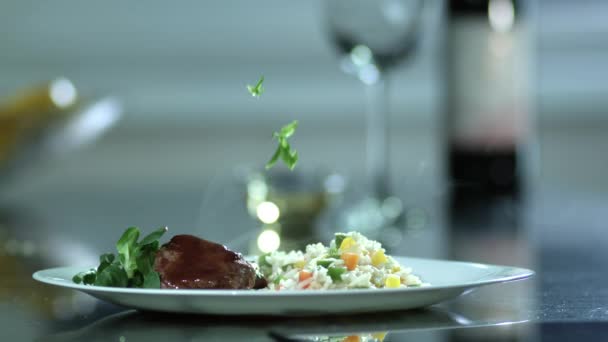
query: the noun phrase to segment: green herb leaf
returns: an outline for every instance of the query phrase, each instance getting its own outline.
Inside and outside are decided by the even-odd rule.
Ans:
[[[254,97],[259,97],[264,91],[263,83],[264,81],[264,76],[261,76],[259,80],[255,86],[247,85],[247,88],[250,94]]]
[[[136,244],[138,237],[139,239],[140,232],[138,228],[136,227],[128,227],[117,242],[116,246],[119,251],[130,248]]]
[[[291,137],[294,133],[298,125],[298,121],[294,121],[281,128],[280,132],[274,132],[273,137],[277,140],[278,144],[277,149],[271,158],[266,165],[266,169],[269,169],[274,166],[279,158],[280,158],[290,170],[294,169],[297,163],[298,159],[298,154],[296,150],[291,148],[287,138]]]
[[[342,280],[341,276],[346,272],[346,268],[344,267],[329,267],[327,273],[335,283],[335,281],[340,281]]]
[[[269,161],[267,162],[266,167],[268,169],[269,169],[277,162],[282,150],[281,146],[279,146]]]
[[[141,288],[143,285],[144,281],[144,277],[142,273],[138,270],[134,272],[133,279],[132,277],[129,281],[129,285],[127,286],[132,287]]]
[[[82,277],[83,283],[83,284],[88,285],[93,285],[96,279],[96,273],[93,269],[89,272],[84,274],[83,279]]]
[[[290,137],[294,134],[298,124],[298,121],[294,121],[289,124],[283,127],[282,128],[280,133],[278,134],[281,136],[286,139]]]
[[[160,280],[156,281],[156,278],[160,279],[158,274],[153,270],[155,257],[160,245],[159,240],[167,230],[167,227],[159,228],[151,233],[138,242],[140,232],[137,227],[128,227],[116,244],[116,248],[118,252],[118,261],[113,253],[102,254],[100,257],[100,263],[98,267],[88,272],[82,272],[75,275],[72,280],[78,284],[120,287],[150,287],[160,288]]]
[[[100,286],[119,287],[127,287],[129,278],[126,271],[121,265],[117,263],[113,263],[102,271],[98,273],[95,281],[94,285]]]
[[[83,272],[81,272],[73,276],[72,281],[77,284],[83,283],[82,282],[82,277],[84,276]]]
[[[95,269],[91,269],[90,271],[80,272],[73,277],[72,280],[74,283],[78,284],[82,283],[86,285],[89,285],[94,283],[96,275],[96,273]]]
[[[282,148],[281,158],[284,162],[289,168],[290,170],[294,169],[298,159],[297,151],[293,150],[290,150],[290,148],[288,144],[283,150]]]
[[[158,241],[162,236],[164,233],[168,231],[168,227],[162,227],[151,233],[143,238],[139,244],[140,246],[144,246],[150,244],[154,242],[158,242]]]
[[[346,234],[342,233],[336,233],[335,236],[335,244],[336,248],[340,248],[341,245],[343,241],[346,237]]]
[[[107,254],[102,254],[100,257],[100,263],[107,263],[111,264],[115,259],[115,255],[112,253],[105,253]]]
[[[325,259],[323,260],[318,260],[316,263],[317,265],[322,267],[327,268],[335,261],[333,260],[329,260]]]
[[[327,257],[336,259],[340,259],[340,255],[341,256],[337,248],[330,248],[329,251],[329,253]]]
[[[136,264],[139,272],[141,272],[144,276],[153,270],[154,261],[156,253],[158,249],[159,245],[158,241],[143,246],[138,250],[136,258]]]
[[[266,259],[266,257],[271,253],[267,253],[260,255],[258,258],[258,265],[261,266],[266,266],[270,267],[271,265]]]
[[[129,227],[123,234],[119,240],[116,244],[116,248],[118,252],[120,262],[123,266],[125,271],[127,272],[128,278],[132,278],[134,270],[137,268],[135,257],[135,254],[137,246],[137,239],[139,238],[140,232],[137,227]]]
[[[274,284],[278,284],[276,285],[280,284],[280,282],[283,278],[283,276],[282,275],[278,275],[272,282]]]
[[[102,254],[100,257],[100,263],[96,271],[98,273],[103,271],[103,270],[114,262],[115,258],[114,254],[110,253],[106,253],[108,254]]]
[[[148,274],[144,276],[143,284],[142,288],[152,288],[156,289],[160,288],[160,278],[158,273],[156,272],[149,272]]]

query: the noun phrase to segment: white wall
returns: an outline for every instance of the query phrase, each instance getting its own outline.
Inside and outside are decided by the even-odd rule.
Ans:
[[[219,1],[148,1],[141,3],[112,0],[92,3],[73,0],[45,1],[9,0],[0,4],[0,94],[9,93],[17,87],[61,75],[69,76],[87,93],[93,96],[110,93],[120,96],[127,106],[127,123],[148,124],[182,121],[195,122],[274,121],[282,115],[295,115],[326,120],[352,119],[353,113],[360,114],[362,105],[360,85],[352,78],[340,73],[332,48],[324,37],[322,7],[320,1],[269,1],[255,2],[239,0]],[[428,1],[426,16],[436,18],[425,22],[424,42],[415,61],[399,71],[395,78],[393,90],[395,108],[412,109],[400,115],[409,121],[414,114],[425,120],[429,106],[435,102],[436,31],[438,23],[437,1]],[[267,92],[263,101],[253,102],[247,95],[244,87],[247,82],[254,82],[262,72],[267,78]]]

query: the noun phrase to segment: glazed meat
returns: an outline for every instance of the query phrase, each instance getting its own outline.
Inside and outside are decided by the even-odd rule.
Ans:
[[[259,274],[256,274],[255,282],[254,285],[254,289],[262,289],[267,287],[268,285],[268,283],[266,279],[263,275]]]
[[[155,261],[155,270],[160,274],[161,288],[180,289],[253,289],[256,282],[256,272],[252,265],[245,260],[241,254],[229,250],[225,246],[189,235],[176,235],[169,242],[161,247],[157,253]]]

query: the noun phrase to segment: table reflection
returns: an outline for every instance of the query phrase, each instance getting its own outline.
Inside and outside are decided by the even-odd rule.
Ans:
[[[243,317],[192,315],[175,315],[145,312],[127,311],[106,317],[88,326],[71,331],[40,337],[39,341],[176,341],[186,340],[191,341],[350,341],[400,341],[411,336],[423,334],[437,340],[444,340],[451,330],[455,329],[499,326],[502,331],[521,330],[518,326],[526,321],[472,320],[460,312],[454,311],[446,307],[434,307],[428,309],[342,316],[308,317]]]

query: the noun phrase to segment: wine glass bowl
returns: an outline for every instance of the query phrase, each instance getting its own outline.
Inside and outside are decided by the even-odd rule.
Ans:
[[[398,64],[414,51],[417,40],[419,15],[422,5],[420,0],[327,0],[326,5],[326,28],[331,41],[342,56],[341,65],[344,71],[358,76],[366,84],[375,83],[382,72]]]

